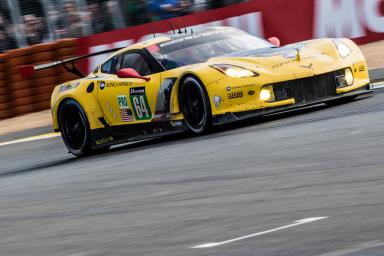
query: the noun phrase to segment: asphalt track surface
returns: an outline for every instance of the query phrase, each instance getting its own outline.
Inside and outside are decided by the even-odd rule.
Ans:
[[[384,93],[376,93],[374,96],[335,107],[320,106],[299,112],[219,128],[211,134],[199,137],[177,136],[118,147],[105,154],[78,159],[68,154],[59,138],[33,141],[0,147],[0,255],[54,255],[77,256],[100,255],[146,255],[175,256],[192,255],[329,256],[384,256]],[[295,221],[314,217],[327,217],[298,225]],[[224,241],[225,243],[205,248],[192,248],[200,245]]]

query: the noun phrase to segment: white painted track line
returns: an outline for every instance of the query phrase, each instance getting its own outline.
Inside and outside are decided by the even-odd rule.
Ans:
[[[370,242],[359,244],[352,248],[339,250],[323,254],[316,256],[342,256],[347,255],[353,253],[360,252],[369,249],[373,248],[378,247],[384,246],[384,242],[380,241],[373,241],[371,242]],[[364,255],[366,254],[362,254],[360,255]]]
[[[225,241],[217,242],[212,242],[198,245],[190,247],[193,249],[204,248],[210,248],[219,246],[239,241],[250,238],[259,236],[278,231],[286,229],[305,224],[321,220],[328,218],[329,217],[310,217],[312,218],[308,218],[295,221],[291,224],[283,226],[268,230],[252,234],[231,239]]]
[[[35,141],[40,140],[53,138],[61,136],[61,134],[59,133],[49,133],[47,134],[46,134],[35,136],[20,139],[4,142],[0,143],[0,147],[3,146],[5,146],[15,144],[26,142]]]

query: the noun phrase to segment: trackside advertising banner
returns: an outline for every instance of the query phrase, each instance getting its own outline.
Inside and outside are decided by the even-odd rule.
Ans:
[[[384,39],[384,0],[252,0],[247,2],[226,7],[172,19],[174,25],[181,28],[188,27],[188,31],[203,26],[230,26],[239,28],[257,36],[266,38],[276,36],[281,39],[282,45],[295,42],[314,38],[331,37],[348,37],[360,44]],[[127,46],[136,42],[145,40],[153,37],[153,33],[172,33],[169,19],[128,28],[81,38],[78,42],[79,47],[78,54],[86,54],[114,48]],[[89,72],[107,56],[99,56],[82,63],[82,70]]]

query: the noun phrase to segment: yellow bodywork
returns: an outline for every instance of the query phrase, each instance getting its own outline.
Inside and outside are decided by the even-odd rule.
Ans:
[[[205,87],[210,101],[213,116],[229,113],[233,113],[282,106],[290,106],[296,102],[293,98],[274,102],[267,102],[260,99],[259,95],[263,86],[279,82],[314,76],[342,69],[349,68],[353,71],[354,80],[352,85],[337,89],[337,93],[341,94],[352,91],[369,84],[368,69],[364,58],[358,47],[351,41],[347,39],[339,39],[351,49],[351,54],[345,58],[341,57],[334,44],[332,39],[319,39],[302,42],[299,50],[292,50],[292,56],[277,55],[264,57],[223,57],[213,58],[204,63],[186,66],[150,75],[151,80],[147,82],[141,79],[129,78],[119,78],[115,75],[104,74],[99,70],[84,78],[59,85],[54,90],[51,101],[54,129],[59,129],[58,114],[62,102],[66,99],[71,98],[78,102],[85,111],[91,130],[105,127],[98,118],[103,117],[110,126],[126,124],[136,124],[152,122],[155,117],[156,104],[161,83],[168,78],[177,78],[171,94],[170,103],[170,120],[182,120],[184,116],[180,112],[178,97],[178,87],[183,78],[189,75],[197,77]],[[151,118],[143,120],[134,120],[128,123],[121,121],[120,109],[117,96],[124,95],[129,99],[129,88],[144,87],[151,114]],[[229,77],[210,66],[214,64],[228,64],[242,67],[260,74],[256,77],[240,78]],[[141,49],[169,39],[167,38],[158,38],[130,46],[112,55],[111,57],[133,49]],[[216,95],[221,98],[219,107],[215,105],[213,100]],[[93,92],[86,92],[91,83],[95,84]],[[130,110],[134,108],[131,102],[128,102]],[[104,82],[104,89],[100,88]]]

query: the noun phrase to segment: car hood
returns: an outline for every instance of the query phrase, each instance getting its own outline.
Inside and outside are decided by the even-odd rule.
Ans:
[[[280,76],[290,76],[299,78],[328,72],[348,66],[350,62],[349,58],[342,59],[339,54],[332,40],[333,39],[320,39],[316,40],[312,40],[280,47],[265,48],[248,51],[239,52],[232,54],[214,58],[208,60],[208,65],[221,64],[228,64],[243,67],[258,73],[261,75]]]

